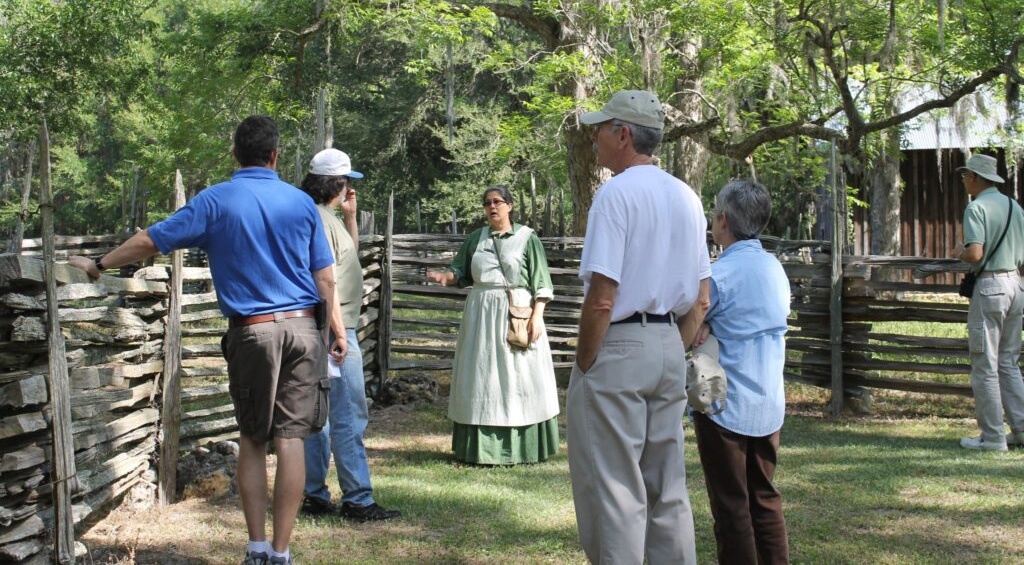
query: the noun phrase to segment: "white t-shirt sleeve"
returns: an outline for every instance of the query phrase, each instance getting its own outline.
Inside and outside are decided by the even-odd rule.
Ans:
[[[589,213],[584,249],[581,260],[579,277],[589,284],[592,274],[597,273],[612,279],[617,283],[621,283],[623,263],[626,245],[625,220],[621,210],[615,210],[607,205],[608,198],[597,198]]]

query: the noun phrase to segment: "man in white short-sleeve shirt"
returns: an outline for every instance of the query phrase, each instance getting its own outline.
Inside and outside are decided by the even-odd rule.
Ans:
[[[652,155],[662,136],[664,114],[655,95],[644,91],[617,92],[601,111],[584,114],[580,121],[591,126],[599,163],[615,175],[599,189],[590,211],[579,276],[585,281],[585,297],[581,315],[576,360],[570,380],[567,403],[569,460],[580,540],[590,561],[603,563],[664,563],[696,563],[693,521],[685,479],[682,422],[686,401],[685,345],[691,342],[707,308],[710,264],[706,241],[707,226],[700,200],[689,186],[653,165]]]

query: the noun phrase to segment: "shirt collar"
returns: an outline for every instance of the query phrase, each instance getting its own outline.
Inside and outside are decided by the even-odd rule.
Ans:
[[[522,226],[512,221],[511,229],[504,234],[502,238],[508,238],[515,234]],[[492,229],[488,226],[492,237],[498,237],[498,234]]]
[[[722,252],[719,256],[719,259],[741,249],[756,249],[758,250],[763,249],[760,239],[755,238],[754,239],[742,240],[735,242]]]
[[[985,189],[978,194],[978,197],[988,194],[1001,194],[997,187],[993,185]]]
[[[236,170],[232,174],[232,179],[242,178],[267,179],[280,180],[277,172],[271,169],[264,167],[245,167]]]

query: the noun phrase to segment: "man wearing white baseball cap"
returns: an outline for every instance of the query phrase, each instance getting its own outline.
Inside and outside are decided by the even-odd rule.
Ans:
[[[301,189],[311,196],[316,204],[335,260],[336,292],[335,302],[340,305],[343,320],[347,320],[346,339],[350,353],[341,363],[329,362],[330,381],[328,422],[320,432],[307,437],[305,441],[306,476],[302,512],[308,515],[337,514],[344,518],[359,522],[390,520],[401,515],[399,511],[385,509],[374,501],[366,452],[363,439],[368,420],[363,364],[356,332],[361,307],[363,290],[362,270],[358,255],[357,194],[350,184],[350,179],[362,179],[363,174],[352,169],[349,155],[337,149],[329,148],[316,154],[311,160],[309,172],[301,183]],[[331,495],[325,483],[332,452],[342,493],[340,506],[331,502]],[[343,222],[335,213],[336,208],[342,212]]]
[[[585,284],[576,355],[567,395],[569,462],[580,541],[588,558],[595,563],[653,563],[696,564],[693,516],[685,481],[682,420],[687,399],[685,350],[703,319],[709,290],[710,262],[706,241],[707,224],[699,198],[689,186],[653,165],[653,153],[662,138],[664,113],[655,94],[643,91],[617,92],[600,111],[583,114],[580,122],[590,125],[599,163],[615,175],[599,189],[590,210],[579,275]]]
[[[1019,269],[1024,261],[1024,212],[1016,201],[1000,193],[994,185],[1005,181],[997,172],[997,160],[990,156],[978,154],[970,157],[964,166],[957,169],[972,200],[964,211],[964,243],[957,245],[953,252],[954,256],[970,264],[977,280],[971,296],[968,317],[968,338],[971,367],[971,383],[976,405],[976,417],[981,436],[961,438],[960,447],[973,450],[1006,451],[1009,445],[1024,446],[1024,383],[1018,364],[1021,345],[1021,329],[1024,316],[1024,294]],[[1004,416],[1012,432],[1004,434]]]

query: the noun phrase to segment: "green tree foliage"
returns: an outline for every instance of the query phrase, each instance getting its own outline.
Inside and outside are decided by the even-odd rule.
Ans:
[[[449,2],[421,0],[113,0],[109,2],[0,0],[0,93],[6,102],[0,115],[0,223],[16,215],[24,158],[44,112],[51,124],[59,232],[108,232],[129,227],[134,186],[140,227],[169,214],[174,169],[181,169],[189,192],[226,177],[234,167],[229,151],[231,130],[242,117],[255,113],[271,114],[283,129],[281,177],[294,182],[317,149],[316,103],[323,91],[334,145],[349,153],[366,178],[358,184],[362,209],[382,213],[389,193],[396,195],[396,229],[441,231],[456,213],[460,232],[482,223],[478,194],[488,184],[510,184],[518,200],[518,213],[540,229],[549,201],[558,225],[559,193],[569,202],[566,220],[579,230],[602,173],[594,161],[588,134],[575,120],[620,88],[651,88],[668,104],[669,123],[660,157],[667,168],[712,193],[731,176],[755,174],[773,189],[777,211],[774,228],[778,234],[812,212],[826,174],[826,143],[836,143],[851,185],[877,186],[871,206],[891,206],[892,179],[868,173],[885,169],[898,150],[900,125],[924,111],[945,109],[985,84],[1000,84],[1010,102],[1019,96],[1024,27],[1019,3],[968,0],[952,3],[917,0],[749,0],[628,0]],[[908,90],[930,91],[929,104],[908,109],[899,102]]]

